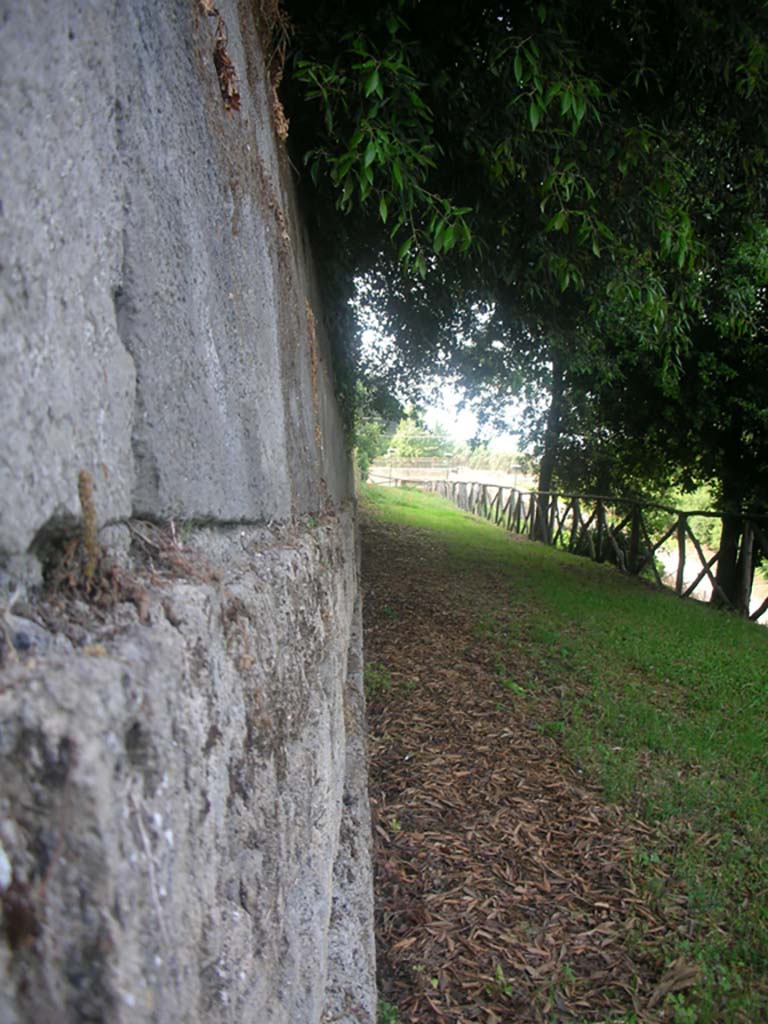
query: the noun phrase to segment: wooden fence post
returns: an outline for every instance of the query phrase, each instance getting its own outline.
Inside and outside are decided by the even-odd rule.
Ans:
[[[514,498],[515,493],[513,488],[510,488],[509,496],[505,504],[502,519],[505,529],[509,531],[511,527],[512,514]]]
[[[632,504],[632,514],[630,532],[630,539],[627,566],[628,572],[632,574],[637,574],[639,570],[640,558],[640,507],[638,502],[634,501]]]
[[[677,530],[678,556],[678,564],[676,580],[676,592],[678,596],[682,596],[684,587],[685,573],[686,537],[686,522],[687,518],[685,514],[681,513],[678,519]]]
[[[748,617],[749,612],[753,575],[753,558],[754,532],[751,523],[747,518],[744,523],[739,558],[739,586],[737,606],[737,610],[740,615]]]
[[[579,534],[579,526],[581,522],[580,506],[578,497],[574,497],[573,504],[573,519],[571,535],[569,546],[571,552],[578,550]]]
[[[598,497],[597,502],[597,532],[596,555],[596,561],[602,563],[605,559],[604,551],[605,529],[605,511],[602,499]]]
[[[548,543],[554,544],[555,527],[557,519],[557,512],[559,495],[556,493],[550,496],[549,518],[548,531]]]

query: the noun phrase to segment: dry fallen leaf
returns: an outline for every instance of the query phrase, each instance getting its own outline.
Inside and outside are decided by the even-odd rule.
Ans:
[[[398,1007],[400,1019],[418,1024],[467,1024],[478,1021],[541,1024],[547,1000],[563,1019],[620,1019],[633,1013],[639,1022],[658,1021],[658,1014],[638,994],[652,992],[663,945],[687,906],[670,901],[665,910],[643,899],[626,870],[635,842],[646,842],[647,828],[602,798],[567,761],[558,746],[541,735],[522,701],[511,702],[499,687],[495,658],[472,631],[480,614],[498,615],[498,601],[483,569],[462,574],[460,592],[441,552],[422,532],[379,523],[363,523],[366,657],[389,672],[393,686],[369,700],[370,786],[375,842],[377,956],[384,998]],[[676,986],[695,983],[681,970],[669,981]],[[430,978],[439,978],[439,999],[432,993]],[[403,827],[395,834],[387,826],[394,818]]]
[[[223,18],[218,17],[214,53],[214,61],[225,109],[228,114],[240,110],[240,97],[236,70],[227,49],[228,40],[226,26]]]
[[[700,981],[702,976],[700,966],[686,960],[681,956],[671,964],[654,990],[648,1002],[648,1007],[651,1009],[664,999],[667,994],[684,990],[692,987]]]

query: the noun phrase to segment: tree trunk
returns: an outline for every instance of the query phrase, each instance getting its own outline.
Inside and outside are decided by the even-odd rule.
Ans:
[[[561,358],[555,353],[552,357],[552,377],[550,406],[548,411],[544,439],[544,447],[540,465],[538,488],[539,492],[546,492],[539,500],[540,518],[536,535],[538,539],[547,540],[546,533],[549,514],[549,493],[552,489],[552,482],[557,457],[564,386],[564,376]]]
[[[728,481],[723,481],[723,507],[728,510],[724,515],[719,547],[717,567],[715,579],[716,585],[711,598],[711,604],[716,607],[728,607],[737,608],[739,604],[740,579],[739,566],[739,543],[742,531],[742,521],[737,512],[739,508],[739,497],[735,489]]]

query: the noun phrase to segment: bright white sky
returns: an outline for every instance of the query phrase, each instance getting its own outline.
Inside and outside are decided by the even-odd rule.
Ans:
[[[469,408],[459,410],[458,406],[462,397],[460,391],[451,385],[445,384],[439,390],[438,400],[424,405],[426,426],[434,429],[438,425],[442,426],[455,442],[464,443],[477,436],[480,429],[477,418]],[[487,441],[491,450],[508,452],[518,450],[518,437],[513,433],[492,433],[488,427],[481,434],[482,439]],[[382,340],[374,330],[363,330],[362,337],[363,351],[367,348],[385,350],[388,342]],[[506,417],[510,427],[514,430],[519,414],[514,406],[510,405]]]
[[[444,428],[454,441],[461,443],[468,441],[477,435],[479,430],[478,420],[471,410],[467,408],[459,410],[458,406],[461,396],[457,390],[449,385],[445,385],[440,392],[440,399],[438,403],[426,406],[425,415],[427,426],[433,429],[438,425]],[[488,433],[484,431],[482,437],[488,440],[490,450],[510,452],[518,449],[518,439],[513,433]],[[512,425],[514,421],[513,408],[509,406],[507,421]]]

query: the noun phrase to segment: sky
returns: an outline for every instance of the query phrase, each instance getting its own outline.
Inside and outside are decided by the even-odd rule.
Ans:
[[[461,443],[467,442],[478,434],[479,424],[477,419],[470,409],[466,408],[459,410],[458,406],[461,399],[461,393],[450,385],[444,385],[440,390],[440,397],[437,403],[425,406],[425,420],[429,428],[433,429],[438,425],[444,428],[454,441]],[[518,437],[512,433],[488,433],[487,428],[482,435],[483,439],[488,441],[490,449],[496,451],[513,451],[518,449]],[[514,422],[514,409],[510,405],[507,419],[511,426]]]
[[[465,443],[480,434],[482,440],[487,442],[491,450],[508,452],[517,450],[519,441],[515,433],[506,433],[492,432],[488,426],[481,433],[477,418],[469,408],[458,409],[462,395],[460,390],[447,383],[436,389],[436,399],[423,405],[427,426],[432,429],[440,425],[456,443]],[[388,343],[379,336],[376,331],[368,329],[362,332],[363,349],[386,351]],[[511,404],[508,408],[507,421],[513,431],[520,412]]]

